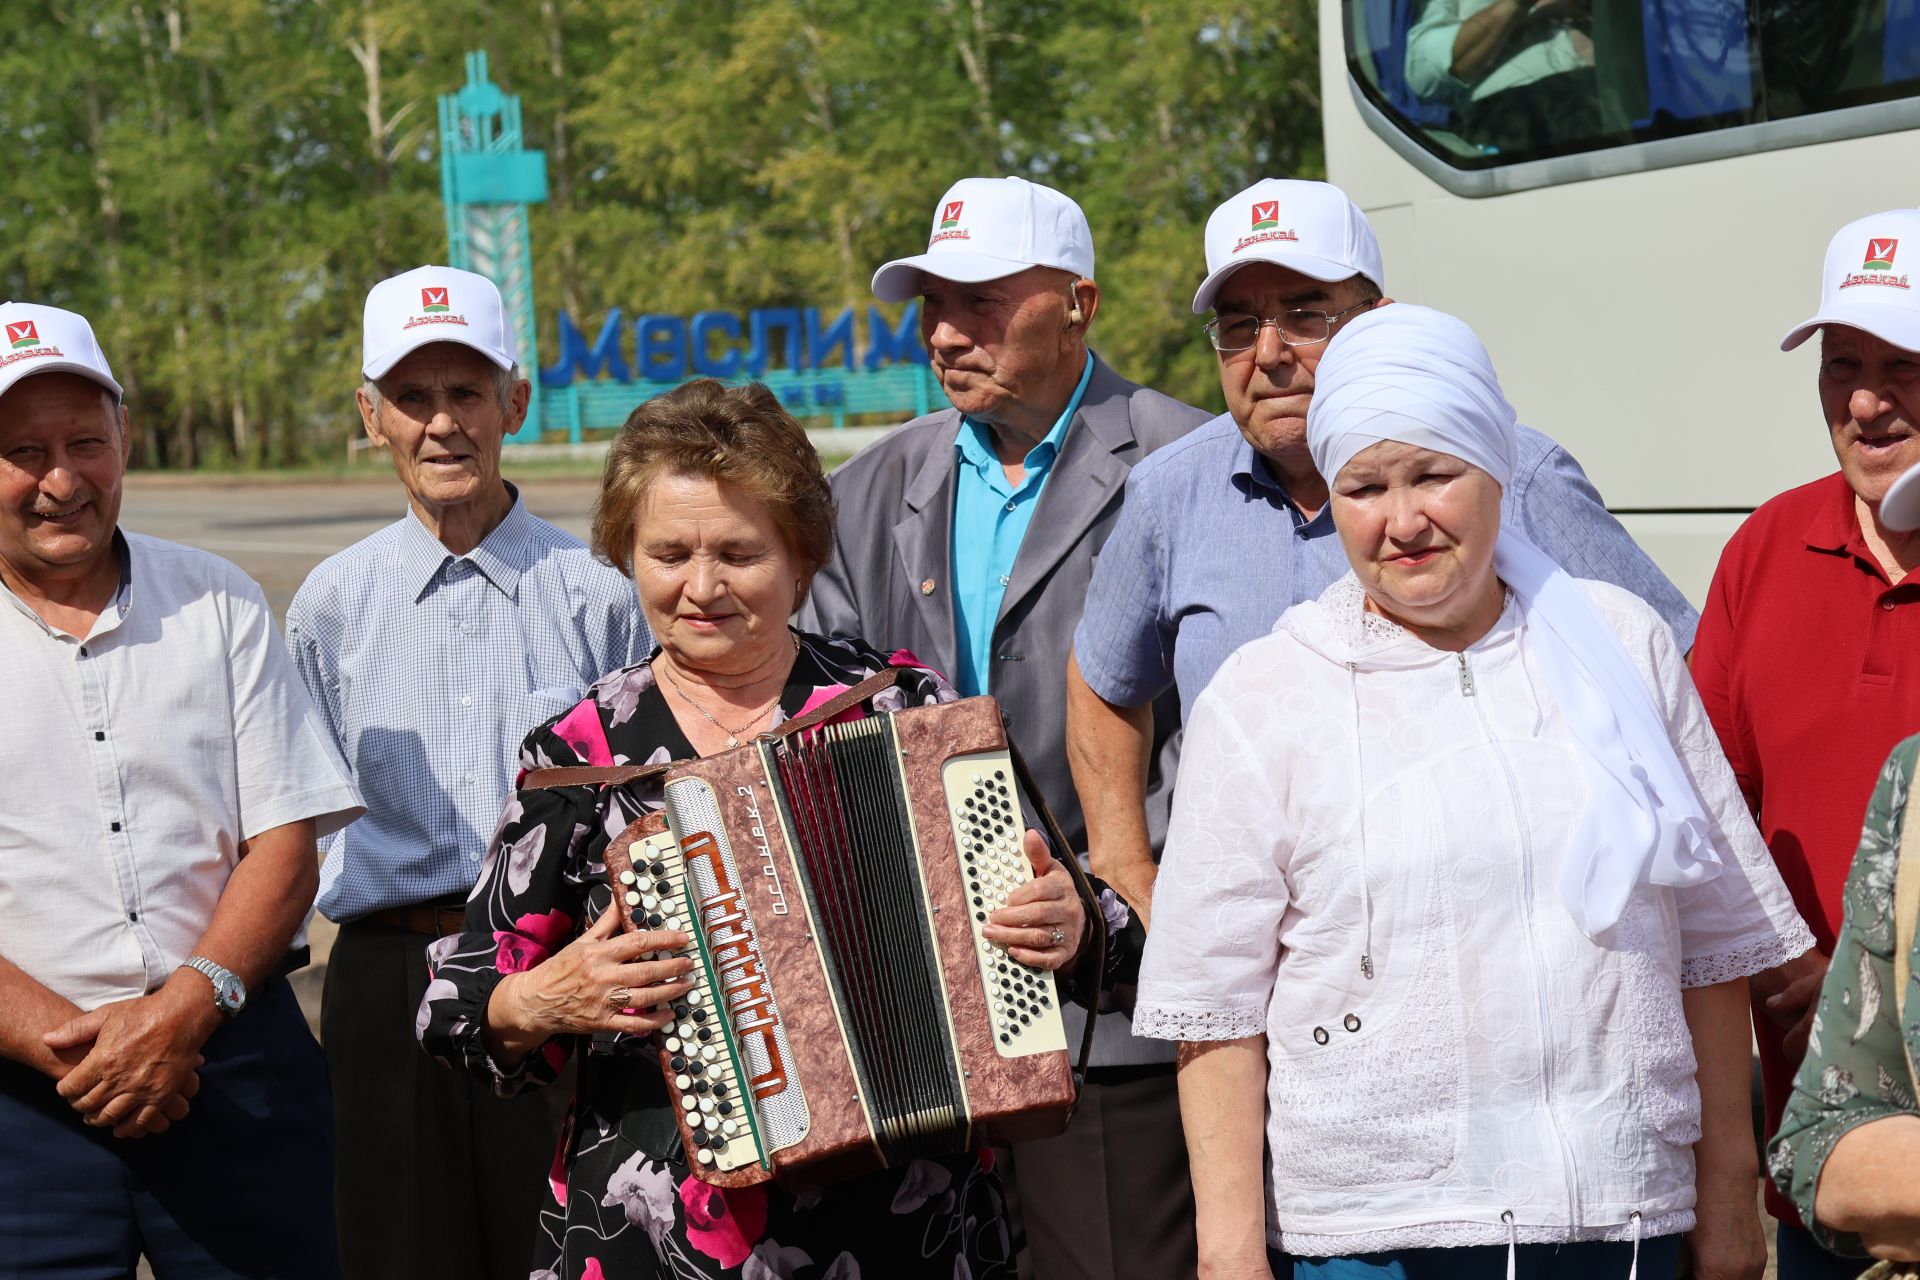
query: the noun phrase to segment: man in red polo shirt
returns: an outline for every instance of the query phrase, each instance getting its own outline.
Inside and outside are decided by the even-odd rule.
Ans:
[[[1820,333],[1818,393],[1840,470],[1760,506],[1731,539],[1716,570],[1692,655],[1692,670],[1705,705],[1796,905],[1816,935],[1818,950],[1752,981],[1770,1139],[1777,1129],[1842,913],[1842,888],[1856,849],[1870,790],[1891,747],[1920,728],[1920,574],[1920,534],[1900,532],[1883,521],[1881,505],[1895,479],[1920,461],[1920,297],[1907,267],[1920,265],[1920,210],[1898,210],[1854,221],[1836,235],[1826,254],[1820,310],[1781,343],[1787,350]],[[1799,1225],[1791,1206],[1768,1185],[1768,1206],[1779,1220],[1779,1280],[1855,1280],[1863,1263],[1823,1252]]]

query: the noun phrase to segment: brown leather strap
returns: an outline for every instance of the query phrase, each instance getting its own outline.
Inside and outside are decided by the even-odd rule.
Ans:
[[[551,767],[530,771],[521,782],[521,789],[531,790],[580,785],[619,785],[667,772],[677,761],[639,766],[599,766]],[[776,740],[832,720],[899,682],[904,670],[898,667],[888,667],[867,677],[820,706],[776,726],[760,737]]]
[[[551,767],[533,770],[526,774],[520,785],[523,790],[547,789],[577,785],[617,785],[642,778],[664,774],[672,766],[672,762],[635,766],[591,766]]]
[[[1006,741],[1017,782],[1037,809],[1042,826],[1074,883],[1088,917],[1095,949],[1093,994],[1089,1001],[1075,1076],[1076,1083],[1084,1083],[1095,1033],[1099,990],[1105,976],[1109,942],[1105,922],[1091,884],[1010,733]]]

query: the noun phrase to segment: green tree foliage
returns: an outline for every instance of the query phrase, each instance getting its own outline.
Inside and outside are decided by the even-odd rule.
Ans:
[[[931,205],[955,177],[1017,173],[1074,194],[1091,219],[1105,299],[1094,343],[1122,372],[1198,404],[1218,404],[1212,362],[1186,304],[1203,271],[1200,230],[1214,203],[1258,177],[1321,173],[1315,7],[1304,0],[1026,0],[7,0],[9,39],[0,45],[0,294],[75,308],[92,317],[128,390],[144,466],[279,465],[337,453],[352,433],[361,298],[381,275],[445,257],[434,96],[459,87],[465,49],[488,48],[496,81],[521,96],[530,144],[548,151],[551,197],[532,224],[545,340],[562,305],[588,327],[609,307],[675,313],[781,305],[864,306],[873,267],[922,246]]]

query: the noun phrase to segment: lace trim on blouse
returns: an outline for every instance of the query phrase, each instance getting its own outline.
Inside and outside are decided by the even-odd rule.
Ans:
[[[1266,1034],[1266,1011],[1262,1008],[1225,1009],[1176,1009],[1142,1005],[1134,1010],[1132,1021],[1135,1036],[1174,1041],[1221,1041],[1247,1038]]]
[[[1814,947],[1812,935],[1803,922],[1796,920],[1793,927],[1780,934],[1765,936],[1743,947],[1684,959],[1681,966],[1680,984],[1683,989],[1697,988],[1744,978],[1781,965]]]
[[[1457,1222],[1435,1222],[1349,1234],[1328,1234],[1268,1231],[1269,1242],[1286,1253],[1310,1257],[1345,1256],[1413,1248],[1503,1246],[1509,1243],[1509,1229],[1501,1223]],[[1562,1243],[1568,1241],[1625,1241],[1632,1238],[1632,1224],[1578,1227],[1516,1226],[1512,1238],[1521,1244]],[[1644,1219],[1641,1225],[1642,1240],[1688,1232],[1695,1226],[1695,1213],[1690,1209]]]

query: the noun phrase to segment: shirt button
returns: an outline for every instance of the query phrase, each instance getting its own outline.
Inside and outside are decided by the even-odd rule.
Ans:
[[[464,708],[470,707],[472,703],[472,699],[470,695],[462,695],[460,699],[460,705]]]
[[[86,646],[82,646],[79,650],[79,655],[82,657],[87,657],[89,652]]]
[[[120,832],[122,828],[122,824],[118,821],[114,821],[110,823],[110,828],[111,832],[116,833]]]
[[[465,784],[470,785],[474,784],[475,780],[475,776],[472,772],[465,775],[463,780]]]
[[[130,923],[138,923],[139,917],[137,911],[130,911],[127,917]]]
[[[469,622],[463,622],[460,627],[460,630],[463,635],[471,635],[473,631],[473,625]]]
[[[1895,607],[1895,602],[1891,600],[1884,600],[1881,605],[1882,609],[1886,611],[1892,611]]]
[[[1008,512],[1012,512],[1016,510],[1016,503],[1013,501],[1009,501],[1006,505],[1005,510]]]
[[[104,741],[106,736],[103,731],[96,731],[94,734],[94,740],[97,742]]]
[[[477,852],[469,852],[466,859],[470,862],[478,862],[480,859],[480,854]]]
[[[999,580],[999,584],[1004,588],[1010,584],[1010,575],[1000,575]]]

